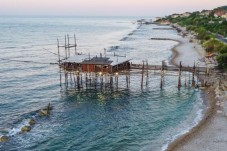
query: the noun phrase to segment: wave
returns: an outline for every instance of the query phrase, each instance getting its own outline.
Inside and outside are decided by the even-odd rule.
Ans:
[[[177,139],[181,136],[189,132],[190,132],[190,130],[194,127],[199,124],[199,122],[203,119],[204,115],[204,113],[203,113],[205,109],[203,106],[206,104],[203,103],[203,99],[201,95],[202,94],[198,94],[197,101],[199,101],[199,104],[197,104],[193,107],[197,107],[199,108],[196,113],[196,117],[194,119],[189,125],[190,126],[186,126],[186,129],[183,125],[184,128],[182,128],[178,131],[179,132],[170,138],[166,140],[168,141],[162,146],[161,151],[163,151],[167,150],[168,146]],[[188,122],[185,124],[188,125]]]

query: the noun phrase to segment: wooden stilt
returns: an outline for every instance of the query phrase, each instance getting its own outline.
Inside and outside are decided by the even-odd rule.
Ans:
[[[195,62],[194,63],[192,74],[192,87],[195,87],[195,81],[194,77],[196,69]]]
[[[116,87],[118,90],[118,73],[116,71],[115,75],[115,79]]]
[[[127,71],[125,71],[126,82],[126,86],[128,89],[128,75]]]
[[[61,67],[59,66],[60,78],[60,88],[62,85],[62,78],[61,71]]]
[[[144,74],[144,60],[143,62],[142,70],[141,79],[141,88],[143,88],[143,84]]]
[[[83,87],[83,78],[82,80],[83,74],[81,72],[80,76],[81,88]]]
[[[71,84],[73,83],[72,74],[72,72],[69,72],[70,76],[70,80]]]
[[[77,55],[77,44],[76,39],[76,35],[74,34],[75,47],[75,55]]]
[[[186,81],[187,81],[186,78],[186,70],[185,73],[185,88],[187,86]]]
[[[111,73],[110,78],[110,86],[113,86],[113,78]]]
[[[146,80],[146,86],[148,86],[149,80],[149,76],[148,78],[149,74],[148,65],[148,60],[146,60],[147,73]]]
[[[67,33],[68,45],[68,57],[70,57],[70,48],[69,39],[69,35]]]
[[[95,71],[95,88],[96,90],[97,80],[97,73]]]
[[[90,71],[89,73],[89,77],[90,87],[91,87],[92,76]]]
[[[59,40],[57,38],[57,42],[58,54],[58,60],[59,70],[59,74],[60,78],[59,76],[60,80],[59,78],[60,82],[60,88],[62,86],[61,73],[60,60],[60,55],[59,44]]]
[[[80,89],[80,79],[79,74],[81,73],[77,72],[77,88]]]
[[[65,58],[67,59],[68,58],[67,55],[67,49],[66,38],[66,34],[65,37],[65,48],[64,46],[65,50]]]
[[[181,84],[181,77],[182,65],[180,60],[179,74],[178,81],[178,90],[180,90]]]
[[[117,81],[117,90],[118,88],[118,76],[118,74],[116,78],[117,78],[116,80],[117,80],[116,83]]]
[[[85,80],[86,86],[87,88],[88,80],[88,75],[86,71]]]
[[[76,86],[76,82],[75,75],[75,71],[73,75],[74,83],[75,88]]]
[[[163,88],[163,80],[164,74],[163,70],[161,70],[160,75],[161,76],[160,81],[160,87],[162,91]]]
[[[67,88],[68,86],[68,72],[65,72],[65,84]]]

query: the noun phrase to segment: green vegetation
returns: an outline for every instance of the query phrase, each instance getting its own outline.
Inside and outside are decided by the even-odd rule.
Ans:
[[[227,6],[223,6],[219,7],[214,9],[215,10],[222,10],[227,11]]]
[[[217,53],[218,55],[216,59],[217,59],[219,65],[217,66],[221,69],[226,69],[227,71],[227,44],[225,44],[216,39],[216,34],[223,35],[221,36],[227,37],[227,20],[219,17],[215,17],[214,14],[215,10],[227,10],[227,6],[223,6],[215,9],[208,15],[201,14],[200,12],[193,12],[190,16],[186,17],[179,17],[173,18],[172,16],[168,16],[164,19],[169,21],[172,23],[176,23],[183,27],[187,27],[185,28],[189,31],[193,31],[196,35],[197,39],[200,40],[200,41],[202,45],[208,53]]]

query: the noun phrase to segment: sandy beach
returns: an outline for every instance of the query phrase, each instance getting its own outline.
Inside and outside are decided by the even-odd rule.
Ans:
[[[194,127],[187,133],[179,137],[174,141],[170,143],[166,151],[205,151],[222,150],[220,151],[226,150],[227,146],[227,128],[226,130],[227,120],[226,113],[224,107],[224,102],[226,102],[226,98],[222,97],[222,99],[218,99],[217,92],[219,92],[217,79],[213,78],[214,85],[204,90],[205,96],[204,100],[207,102],[207,108],[204,115],[203,119]],[[185,65],[193,66],[194,62],[201,60],[205,55],[205,50],[197,43],[195,41],[191,43],[189,42],[191,35],[183,38],[177,39],[173,39],[179,41],[179,44],[173,48],[173,57],[171,63],[175,65],[179,65],[179,62],[182,61],[182,64]],[[203,62],[199,62],[200,66],[204,66],[207,65]]]

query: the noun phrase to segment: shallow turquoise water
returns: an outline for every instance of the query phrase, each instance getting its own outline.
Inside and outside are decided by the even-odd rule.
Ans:
[[[56,39],[59,38],[62,43],[65,34],[76,34],[78,38],[78,47],[79,51],[97,53],[103,52],[103,48],[107,48],[108,51],[113,51],[110,46],[120,46],[115,52],[122,53],[133,58],[133,62],[138,63],[147,58],[150,64],[160,64],[162,60],[171,58],[171,48],[177,43],[170,41],[152,41],[148,38],[155,37],[169,37],[178,36],[175,31],[165,31],[151,30],[157,25],[143,26],[137,30],[137,25],[131,23],[137,18],[119,18],[115,17],[111,18],[97,17],[99,18],[69,17],[62,18],[58,17],[51,18],[45,17],[0,17],[0,35],[5,35],[0,37],[0,62],[1,66],[0,71],[0,134],[10,135],[10,141],[6,143],[0,143],[0,150],[85,150],[123,150],[136,150],[161,150],[163,146],[173,139],[176,135],[196,124],[204,107],[203,103],[198,91],[186,88],[182,88],[180,92],[177,89],[177,76],[166,76],[164,89],[160,92],[160,77],[150,72],[149,81],[149,86],[144,86],[141,90],[140,83],[141,75],[132,75],[130,87],[126,88],[125,77],[120,77],[119,82],[119,88],[88,90],[84,89],[80,90],[76,90],[72,85],[67,88],[59,86],[59,71],[57,66],[48,64],[57,61],[57,56],[47,51],[56,52]],[[40,118],[37,113],[37,110],[47,105],[50,101],[54,108],[49,117]],[[29,133],[23,134],[18,133],[21,126],[26,125],[29,118],[34,117],[37,122]],[[32,62],[17,62],[20,61],[34,61]],[[126,36],[127,40],[121,41]]]

